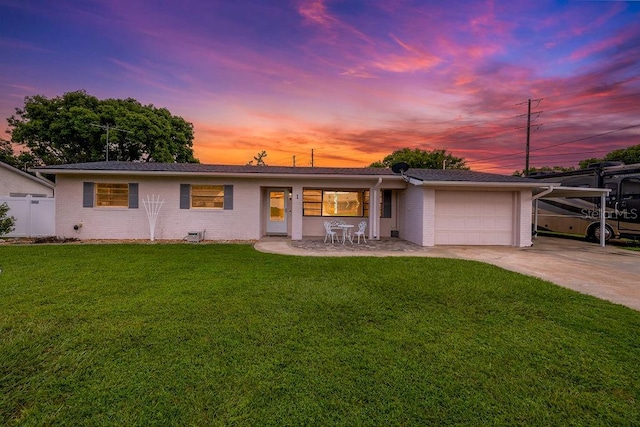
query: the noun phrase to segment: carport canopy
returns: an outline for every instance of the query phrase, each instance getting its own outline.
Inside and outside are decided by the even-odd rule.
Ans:
[[[538,217],[538,208],[537,203],[539,199],[558,198],[571,198],[594,197],[600,197],[600,230],[605,230],[606,218],[606,198],[612,189],[602,188],[568,187],[550,184],[548,187],[540,187],[538,193],[534,192],[533,199],[536,205],[535,207],[534,228],[537,233]],[[600,246],[605,247],[605,232],[600,232]]]

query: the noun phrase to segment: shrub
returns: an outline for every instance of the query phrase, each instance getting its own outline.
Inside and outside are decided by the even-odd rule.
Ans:
[[[0,205],[0,236],[2,236],[9,233],[15,229],[14,225],[16,220],[13,216],[8,216],[9,207],[5,202]]]

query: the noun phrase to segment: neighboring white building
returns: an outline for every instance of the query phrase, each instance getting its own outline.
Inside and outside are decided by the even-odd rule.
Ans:
[[[0,162],[0,204],[6,203],[9,208],[9,215],[15,218],[14,230],[2,237],[25,237],[50,236],[55,234],[54,184],[48,180],[31,175],[4,163]]]
[[[28,173],[24,172],[5,163],[0,162],[0,197],[24,197],[28,195],[35,197],[54,197],[54,184],[46,179],[36,177]]]
[[[423,246],[446,245],[502,245],[524,247],[531,245],[532,194],[546,184],[531,179],[461,170],[410,169],[401,174],[378,168],[323,168],[115,162],[98,162],[42,167],[35,170],[56,175],[56,236],[84,239],[150,239],[150,228],[144,201],[160,198],[163,202],[155,227],[155,239],[182,239],[192,232],[203,232],[206,240],[256,240],[267,235],[289,236],[292,240],[325,236],[324,221],[338,217],[354,224],[364,219],[368,221],[368,239],[395,236]]]

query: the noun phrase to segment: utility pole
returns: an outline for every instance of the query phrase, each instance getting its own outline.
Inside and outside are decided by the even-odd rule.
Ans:
[[[111,129],[119,131],[124,132],[130,133],[130,131],[112,126],[108,125],[110,124],[105,125],[93,124],[92,122],[91,126],[98,127],[106,130],[106,160],[108,163],[109,159],[109,130]]]
[[[527,119],[526,132],[526,139],[525,162],[524,175],[527,176],[529,175],[530,163],[530,145],[531,123],[531,116],[532,114],[531,109],[532,99],[528,99],[527,103],[528,107],[527,113],[526,115]],[[532,100],[537,102],[536,108],[539,105],[543,98]],[[538,111],[533,114],[537,114],[536,119],[542,111]],[[524,103],[516,104],[521,106]],[[524,117],[524,115],[521,115],[517,117]]]
[[[527,125],[526,142],[525,170],[524,171],[525,176],[529,175],[530,148],[530,133],[531,111],[531,99],[528,99]]]
[[[314,167],[314,149],[311,149],[311,167]]]

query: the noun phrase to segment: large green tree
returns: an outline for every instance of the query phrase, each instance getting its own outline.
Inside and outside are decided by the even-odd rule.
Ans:
[[[414,148],[403,148],[395,151],[380,161],[372,163],[370,167],[390,168],[395,163],[403,162],[408,164],[411,168],[434,169],[469,169],[465,164],[465,159],[456,157],[448,153],[443,149],[435,149],[431,151]]]
[[[15,114],[7,119],[12,142],[27,149],[37,164],[55,164],[100,161],[107,159],[112,160],[159,162],[198,162],[193,153],[193,125],[180,117],[174,116],[165,108],[157,108],[152,105],[143,105],[133,98],[101,100],[82,91],[74,91],[50,99],[40,95],[26,97],[23,108],[16,108]]]
[[[590,164],[597,163],[607,161],[621,161],[626,164],[631,164],[640,163],[640,145],[634,145],[626,148],[614,150],[608,153],[602,158],[594,158],[586,159],[580,162],[579,163],[580,168],[587,168]]]

